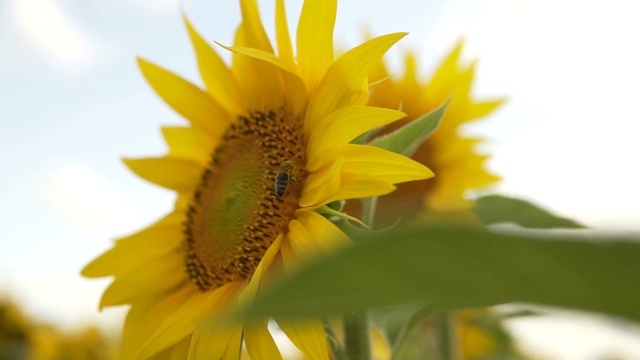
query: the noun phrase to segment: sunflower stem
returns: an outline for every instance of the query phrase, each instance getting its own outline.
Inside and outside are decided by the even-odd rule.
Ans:
[[[363,222],[371,229],[373,228],[374,222],[377,203],[377,197],[372,197],[366,198],[361,199],[363,206]]]
[[[370,360],[370,346],[368,317],[366,312],[352,313],[344,314],[345,351],[348,359],[351,360]]]
[[[450,311],[444,311],[434,316],[435,317],[438,339],[437,344],[442,360],[458,360],[454,318],[455,314]]]

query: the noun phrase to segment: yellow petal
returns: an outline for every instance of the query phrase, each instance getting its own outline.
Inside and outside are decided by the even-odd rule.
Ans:
[[[506,99],[501,99],[497,100],[480,102],[475,102],[470,105],[468,111],[468,115],[470,119],[475,119],[483,117],[495,111],[501,105],[506,102]]]
[[[448,189],[458,188],[460,193],[469,188],[478,187],[497,180],[500,178],[487,172],[484,168],[484,164],[489,157],[485,155],[479,155],[473,154],[457,160],[455,164],[441,171],[443,178],[451,179],[451,181],[445,182],[440,181],[438,185]]]
[[[329,359],[328,349],[322,322],[319,318],[314,320],[302,321],[278,321],[278,325],[293,343],[303,352],[307,359],[314,360],[322,360]]]
[[[245,324],[244,334],[247,351],[252,360],[272,360],[283,359],[267,327],[269,321],[265,320],[260,322]]]
[[[142,347],[150,338],[167,315],[179,307],[189,299],[200,294],[199,290],[191,284],[186,284],[175,291],[169,293],[165,296],[161,295],[156,298],[143,300],[132,304],[125,321],[123,332],[122,349],[120,358],[123,360],[136,359]],[[173,344],[165,344],[157,351],[160,352],[164,348],[171,346]]]
[[[369,88],[370,86],[368,80],[369,79],[365,79],[360,86],[354,93],[350,102],[349,105],[358,105],[362,106],[368,104],[370,96]]]
[[[440,213],[452,212],[469,209],[474,205],[469,199],[464,198],[463,192],[458,189],[436,189],[430,197],[426,198],[425,205],[430,209]]]
[[[169,148],[169,153],[172,157],[188,159],[197,162],[204,167],[210,161],[216,142],[207,134],[194,128],[186,127],[162,127],[162,133]]]
[[[270,246],[258,265],[247,287],[242,292],[239,298],[240,304],[245,304],[253,300],[260,286],[261,280],[265,273],[270,267],[275,257],[278,253],[280,249],[283,234],[279,234],[275,241]]]
[[[242,340],[244,324],[239,322],[233,333],[229,342],[229,345],[222,358],[222,360],[238,360],[241,354],[243,341]]]
[[[460,69],[458,82],[457,81],[453,90],[458,97],[461,97],[465,100],[469,99],[471,91],[471,87],[475,76],[476,61],[474,60],[468,67]]]
[[[292,272],[295,268],[297,259],[291,245],[290,240],[290,234],[286,234],[288,235],[283,239],[281,246],[281,250],[282,262],[285,272]]]
[[[363,198],[383,195],[392,192],[396,188],[387,181],[382,181],[372,176],[348,173],[342,173],[340,181],[340,186],[338,192],[325,201],[327,203],[338,200],[344,200],[358,198]]]
[[[295,64],[289,30],[286,15],[284,0],[276,0],[275,20],[276,32],[276,36],[278,48],[278,57],[289,67],[295,70]]]
[[[443,61],[434,74],[428,84],[429,92],[435,93],[450,92],[451,88],[451,81],[452,77],[457,77],[458,72],[458,65],[462,50],[463,44],[462,40],[456,44],[452,50]]]
[[[143,266],[135,271],[117,277],[104,292],[100,304],[100,309],[106,306],[110,306],[128,304],[140,299],[153,296],[169,290],[187,279],[184,269],[184,263],[182,254],[175,252],[164,256],[157,258],[155,262],[148,262]]]
[[[300,264],[306,263],[318,256],[329,253],[348,244],[350,241],[346,235],[332,223],[321,215],[312,211],[301,209],[296,212],[296,219],[289,222],[289,232],[287,235],[287,247],[283,246],[283,262],[287,271],[293,271]]]
[[[381,107],[397,109],[400,109],[406,112],[408,111],[403,107],[404,101],[400,102],[399,97],[404,98],[404,95],[401,94],[402,89],[398,89],[397,84],[393,80],[383,61],[381,59],[374,67],[371,71],[368,78],[370,82],[370,97],[369,104]]]
[[[219,44],[221,46],[236,53],[248,56],[254,59],[265,62],[278,68],[281,73],[284,83],[283,87],[289,104],[291,104],[294,114],[298,114],[304,106],[304,102],[306,101],[306,93],[305,86],[299,76],[295,73],[295,69],[292,68],[283,61],[271,53],[248,47],[229,47]]]
[[[390,73],[384,61],[380,60],[382,61],[377,62],[372,69],[369,75],[369,78],[372,83],[374,82],[378,82],[383,79],[387,79],[390,77]],[[386,81],[387,84],[391,83],[391,81]],[[368,36],[364,38],[370,38],[373,36]]]
[[[381,108],[361,106],[353,106],[341,109],[334,112],[315,124],[310,130],[307,151],[307,171],[315,171],[330,159],[335,158],[337,153],[347,144],[352,140],[363,133],[376,127],[388,124],[405,116],[405,114],[399,111]]]
[[[448,166],[442,168],[438,175],[441,181],[436,181],[424,203],[431,209],[441,211],[454,211],[470,208],[472,204],[469,200],[464,198],[464,192],[468,189],[483,186],[499,180],[499,177],[489,173],[484,169],[484,163],[488,157],[474,154],[460,154],[457,158],[453,158],[452,163]],[[442,179],[447,179],[447,181],[442,181]]]
[[[339,158],[315,171],[310,173],[305,180],[301,196],[299,200],[299,205],[303,207],[317,207],[325,204],[327,199],[330,198],[338,192],[340,184],[340,171],[345,159]]]
[[[232,51],[236,53],[245,55],[268,63],[275,66],[280,69],[290,73],[295,74],[295,70],[279,58],[273,54],[265,51],[249,47],[243,46],[231,46],[233,47],[226,46],[220,43],[216,43],[227,50]]]
[[[277,109],[284,106],[285,90],[283,87],[280,70],[260,60],[235,52],[232,58],[232,66],[234,74],[244,88],[247,102],[247,109],[261,109],[266,107]],[[246,34],[244,29],[247,25],[243,23],[236,33],[236,38],[234,42],[234,47],[249,47],[271,53],[271,50],[265,50],[251,44],[246,41]]]
[[[343,173],[351,173],[372,176],[381,181],[386,181],[393,184],[402,182],[426,179],[434,176],[433,172],[423,165],[407,157],[382,149],[373,146],[365,145],[347,144],[338,155],[344,157]]]
[[[195,50],[198,63],[199,70],[208,92],[228,113],[236,116],[242,114],[246,108],[246,101],[243,96],[244,92],[233,73],[214,50],[200,35],[191,24],[185,15],[183,18],[186,25]]]
[[[296,210],[296,219],[303,225],[319,247],[328,253],[344,246],[351,242],[349,238],[333,223],[323,216],[316,212],[303,209]]]
[[[153,225],[137,233],[116,241],[115,246],[94,260],[83,269],[81,275],[87,277],[102,277],[114,275],[122,275],[138,269],[150,261],[154,261],[159,257],[179,249],[183,236],[181,223],[185,220],[184,214],[180,213],[173,213],[168,215]]]
[[[333,62],[333,33],[336,15],[337,0],[306,0],[303,4],[298,26],[297,35],[298,66],[299,72],[310,90],[313,89]]]
[[[247,46],[273,53],[273,50],[265,31],[261,21],[259,11],[256,0],[240,0],[244,38],[244,42]]]
[[[213,297],[219,296],[218,292],[223,292],[224,287],[205,293],[195,292],[170,312],[160,315],[163,319],[161,323],[153,329],[155,330],[142,347],[136,357],[143,359],[152,356],[168,346],[176,343],[181,339],[193,333],[197,322],[200,317],[202,308],[208,300]]]
[[[292,220],[289,224],[289,232],[287,237],[293,253],[294,259],[293,263],[296,265],[301,262],[305,263],[317,256],[320,252],[319,245],[315,243],[314,239],[305,226],[301,224],[298,220]]]
[[[237,302],[238,294],[245,285],[245,282],[231,282],[207,294],[211,294],[202,308],[193,333],[191,347],[189,353],[189,359],[219,359],[231,348],[238,348],[239,344],[234,343],[242,340],[237,337],[238,327],[242,327],[242,324],[227,317],[226,314]]]
[[[192,200],[193,194],[178,194],[174,205],[175,211],[180,211],[184,213],[189,209],[190,204]]]
[[[155,158],[123,159],[126,166],[140,177],[157,185],[183,193],[191,193],[200,181],[200,178],[204,169],[202,165],[196,162],[169,156]]]
[[[240,76],[243,74],[243,71],[246,67],[247,58],[236,53],[232,54],[232,71],[238,80],[242,80]],[[233,45],[238,47],[242,46],[246,46],[244,39],[244,33],[243,26],[241,23],[236,30]]]
[[[403,79],[401,81],[401,86],[411,88],[415,88],[419,86],[417,82],[418,76],[416,62],[416,57],[414,53],[410,52],[405,55],[405,71]]]
[[[390,47],[407,34],[405,33],[396,33],[382,36],[368,41],[350,50],[338,58],[329,68],[316,89],[312,94],[307,111],[305,121],[305,133],[317,122],[334,111],[351,103],[356,92],[361,89],[362,84],[367,78],[368,73]]]
[[[385,335],[377,326],[371,326],[370,328],[369,335],[371,339],[371,352],[372,358],[377,359],[389,359],[392,357],[391,350]]]
[[[191,341],[191,336],[188,336],[181,340],[173,347],[170,357],[169,356],[168,360],[182,360],[187,359]]]
[[[147,359],[148,360],[175,360],[186,359],[187,355],[184,351],[183,347],[181,345],[186,342],[189,346],[188,339],[190,342],[190,336],[187,336],[186,338],[179,341],[178,343],[168,347],[160,352]],[[188,346],[186,350],[188,351]]]
[[[231,122],[229,114],[209,96],[209,94],[189,82],[174,74],[143,59],[138,58],[138,64],[143,74],[150,85],[165,102],[186,119],[192,123],[194,127],[200,128],[212,133],[220,133],[219,127],[225,127]]]

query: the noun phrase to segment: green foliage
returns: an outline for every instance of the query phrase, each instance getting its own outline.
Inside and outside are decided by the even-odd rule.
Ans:
[[[421,226],[409,228],[396,228],[387,232],[371,234],[368,239],[313,263],[279,282],[257,297],[245,314],[251,317],[269,315],[277,317],[298,317],[336,314],[400,304],[425,304],[434,309],[450,309],[485,306],[511,302],[526,302],[595,311],[640,321],[640,245],[636,239],[602,235],[597,242],[551,233],[545,238],[493,233],[482,229],[434,226]]]
[[[486,225],[507,222],[514,223],[526,228],[541,228],[545,229],[556,228],[585,228],[581,224],[569,219],[556,216],[545,210],[535,205],[523,200],[497,195],[490,195],[478,198],[475,202],[476,206],[474,210],[476,214]]]
[[[436,109],[390,133],[379,137],[370,142],[369,144],[380,148],[411,157],[422,143],[436,130],[444,114],[449,101],[448,101]]]

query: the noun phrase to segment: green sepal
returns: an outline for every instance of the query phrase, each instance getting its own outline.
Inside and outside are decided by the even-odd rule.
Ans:
[[[342,200],[338,200],[329,203],[325,205],[333,210],[341,212],[343,209],[346,203],[346,201]]]
[[[410,157],[412,156],[419,147],[438,127],[448,105],[451,100],[447,100],[443,105],[417,119],[416,119],[392,132],[374,139],[369,144],[377,147]]]

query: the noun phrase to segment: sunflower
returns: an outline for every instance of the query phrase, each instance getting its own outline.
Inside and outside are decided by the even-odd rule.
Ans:
[[[146,60],[137,61],[145,78],[162,99],[189,122],[188,126],[162,128],[169,150],[163,157],[124,160],[126,165],[140,177],[178,193],[173,212],[136,234],[117,240],[115,246],[86,266],[82,273],[86,277],[115,277],[102,296],[100,307],[130,304],[123,332],[122,359],[170,358],[237,359],[243,343],[253,359],[277,359],[281,356],[267,328],[268,321],[235,322],[224,316],[232,309],[251,300],[275,274],[289,271],[308,260],[349,242],[348,238],[319,211],[328,211],[326,204],[339,200],[378,196],[394,191],[396,183],[432,177],[432,172],[416,161],[372,146],[349,144],[355,137],[373,128],[385,125],[406,116],[400,111],[368,106],[368,74],[386,51],[406,34],[398,33],[373,38],[334,59],[333,36],[337,1],[305,0],[299,20],[296,58],[290,39],[283,0],[276,1],[276,53],[265,32],[255,0],[241,0],[242,21],[232,47],[224,47],[234,53],[229,67],[185,18],[186,26],[195,50],[199,70],[205,86],[201,88]],[[277,321],[281,329],[309,359],[325,359],[329,356],[320,318],[301,322]]]
[[[461,126],[469,122],[483,117],[491,113],[502,104],[505,100],[477,101],[471,94],[476,64],[466,65],[461,62],[462,41],[452,50],[437,69],[429,81],[419,81],[415,54],[410,52],[405,55],[405,75],[397,76],[390,72],[381,60],[370,73],[370,78],[379,82],[373,87],[369,105],[400,109],[408,114],[406,118],[388,127],[389,131],[418,118],[442,105],[450,98],[449,104],[437,130],[421,145],[412,158],[433,170],[436,176],[428,181],[417,181],[400,185],[396,191],[379,199],[378,215],[382,218],[393,219],[401,212],[405,218],[418,217],[426,221],[451,220],[472,220],[473,216],[468,211],[474,204],[465,197],[465,192],[496,182],[499,178],[485,169],[486,155],[479,154],[474,147],[483,140],[476,138],[464,137],[459,132]]]

